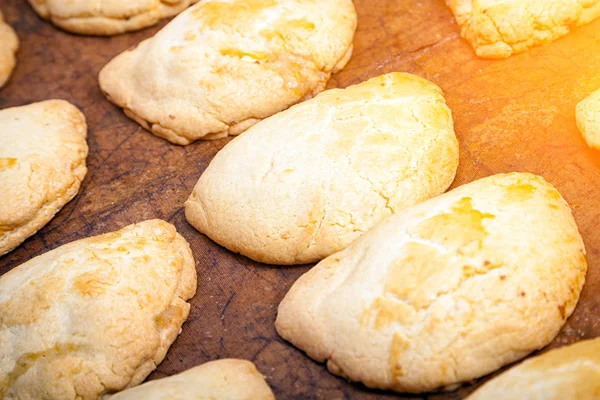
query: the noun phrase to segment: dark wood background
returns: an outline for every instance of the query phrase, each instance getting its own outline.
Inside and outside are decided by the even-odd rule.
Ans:
[[[194,230],[185,220],[182,206],[200,175],[217,151],[230,139],[197,143],[184,147],[175,146],[145,131],[102,97],[96,78],[103,65],[126,48],[154,34],[163,24],[135,33],[109,38],[84,37],[67,34],[40,20],[24,0],[0,0],[0,6],[22,41],[17,68],[9,84],[0,91],[0,109],[53,98],[63,98],[81,107],[88,120],[90,153],[87,162],[89,170],[78,196],[38,233],[0,260],[0,274],[35,256],[76,239],[108,232],[145,219],[161,218],[174,224],[191,244],[196,259],[199,283],[189,319],[164,361],[149,379],[171,375],[206,361],[232,356],[254,361],[280,399],[368,399],[396,397],[391,393],[372,391],[330,375],[324,366],[312,361],[301,352],[279,339],[273,327],[278,304],[294,281],[310,267],[281,268],[265,266],[226,251]],[[354,41],[355,52],[348,66],[330,81],[329,87],[343,87],[389,71],[406,71],[428,78],[443,87],[454,116],[461,154],[455,186],[499,172],[526,171],[540,174],[555,185],[571,205],[588,250],[589,275],[578,307],[552,346],[600,335],[600,228],[600,153],[587,148],[576,127],[574,112],[576,103],[600,86],[600,20],[583,27],[557,42],[502,61],[480,60],[459,34],[459,30],[443,0],[355,0],[360,22]],[[476,387],[477,382],[452,393],[405,398],[462,399]]]

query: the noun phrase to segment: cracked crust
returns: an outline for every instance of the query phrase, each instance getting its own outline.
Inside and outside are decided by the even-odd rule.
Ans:
[[[67,31],[85,35],[99,35],[103,36],[120,34],[126,32],[138,30],[156,23],[160,20],[178,14],[199,0],[102,0],[98,1],[80,0],[28,0],[35,11],[43,18],[50,21],[57,26]]]
[[[600,370],[600,339],[581,341],[581,342],[550,351],[542,355],[527,360],[488,382],[470,396],[467,400],[496,400],[509,399],[532,400],[563,400],[567,399],[588,400],[597,399],[599,394]]]
[[[84,115],[74,106],[64,100],[51,100],[23,106],[0,110],[0,196],[3,200],[0,204],[0,255],[6,254],[47,224],[61,208],[75,197],[87,172],[86,163],[88,148],[86,141],[87,127]]]
[[[2,12],[0,10],[0,89],[7,82],[16,64],[16,56],[19,46],[18,38],[11,26],[4,21]]]
[[[498,59],[507,58],[513,54],[523,52],[532,47],[549,43],[567,34],[576,27],[589,23],[600,16],[600,0],[445,0],[452,10],[461,29],[462,36],[471,43],[479,57]]]
[[[319,362],[326,361],[330,371],[373,388],[390,389],[400,392],[421,392],[453,388],[458,384],[488,374],[545,346],[553,339],[574,309],[584,282],[587,268],[584,245],[568,205],[555,188],[540,177],[522,172],[492,176],[468,184],[391,216],[376,226],[345,250],[324,260],[297,281],[281,303],[275,325],[279,334]]]
[[[151,132],[176,144],[185,145],[199,139],[216,139],[241,133],[260,120],[285,109],[322,91],[331,75],[345,66],[352,54],[352,41],[356,25],[356,13],[351,0],[229,0],[204,0],[181,14],[153,37],[116,57],[102,69],[99,79],[101,89],[110,101],[124,109],[126,115]]]
[[[600,149],[600,89],[599,89],[577,105],[576,114],[577,125],[588,146],[596,149]]]
[[[195,262],[188,244],[172,225],[160,220],[151,220],[126,227],[118,231],[73,242],[32,259],[0,277],[0,397],[7,399],[93,399],[137,385],[162,361],[188,315],[190,306],[186,301],[194,295],[196,288]]]
[[[217,154],[199,180],[185,206],[187,220],[201,232],[227,248],[261,262],[273,264],[300,264],[318,261],[347,246],[380,220],[404,208],[444,192],[453,181],[458,164],[458,144],[454,133],[451,113],[439,88],[425,79],[410,74],[392,73],[343,89],[330,90],[263,121],[232,141]]]
[[[274,395],[263,377],[252,362],[244,360],[230,359],[224,359],[206,363],[170,377],[149,382],[135,388],[129,389],[107,398],[111,400],[134,400],[138,399],[153,400],[203,400],[207,399],[230,400],[275,400]]]

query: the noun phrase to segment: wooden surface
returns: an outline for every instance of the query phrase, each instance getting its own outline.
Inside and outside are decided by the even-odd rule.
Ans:
[[[88,120],[90,153],[87,162],[89,170],[80,192],[45,228],[0,260],[0,274],[55,247],[80,238],[112,231],[128,224],[156,217],[172,222],[191,244],[197,263],[199,283],[189,319],[164,361],[149,379],[167,376],[215,358],[238,357],[254,361],[280,399],[393,398],[393,394],[371,391],[328,374],[325,367],[310,360],[303,353],[279,339],[273,327],[277,306],[291,285],[308,267],[282,268],[264,266],[224,250],[193,229],[185,220],[182,206],[208,162],[229,139],[177,147],[146,132],[104,99],[97,85],[97,76],[102,66],[121,51],[156,32],[159,26],[112,38],[92,38],[69,35],[38,19],[25,0],[0,0],[6,19],[15,27],[22,43],[17,69],[8,86],[0,91],[0,109],[52,98],[66,99],[81,107]],[[571,205],[588,250],[589,273],[579,306],[552,346],[600,335],[600,172],[600,153],[587,149],[575,126],[574,105],[600,85],[600,21],[587,25],[553,44],[503,61],[479,60],[461,36],[443,0],[355,0],[359,21],[354,54],[348,66],[331,80],[329,87],[343,87],[389,71],[408,71],[430,79],[442,87],[453,112],[461,151],[459,171],[453,187],[498,172],[527,171],[540,174],[556,186]],[[467,385],[454,393],[406,398],[463,399],[476,385]]]

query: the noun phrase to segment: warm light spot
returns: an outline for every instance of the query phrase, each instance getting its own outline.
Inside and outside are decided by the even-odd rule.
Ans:
[[[312,32],[316,28],[315,24],[304,19],[296,19],[292,20],[283,20],[271,27],[260,32],[260,35],[269,41],[274,40],[279,40],[286,43],[288,40],[292,40],[295,35],[300,34],[306,35],[306,32],[301,33],[297,31],[306,31]]]
[[[270,41],[276,39],[283,41],[285,41],[285,38],[283,34],[277,30],[271,29],[267,30],[260,31],[260,35],[264,37],[266,39]]]
[[[378,298],[365,312],[361,320],[364,327],[372,321],[371,315],[375,315],[374,329],[380,329],[394,322],[407,324],[415,313],[428,308],[438,299],[439,295],[450,291],[462,282],[474,276],[486,274],[492,270],[502,267],[502,263],[495,262],[487,258],[478,263],[464,258],[467,249],[474,247],[480,248],[483,240],[487,237],[488,233],[483,225],[484,220],[493,219],[494,215],[480,212],[472,207],[472,197],[463,197],[449,211],[427,219],[411,229],[410,234],[431,242],[437,242],[459,258],[452,258],[432,245],[414,242],[404,244],[404,253],[391,263],[389,271],[385,278],[384,295],[392,295],[386,298]]]
[[[507,187],[509,197],[513,201],[525,201],[531,199],[536,191],[536,187],[528,183],[517,182]]]
[[[443,213],[432,217],[424,221],[412,229],[410,233],[426,239],[434,241],[448,248],[456,250],[477,241],[481,242],[486,238],[488,234],[483,224],[484,220],[489,219],[494,219],[495,215],[487,213],[483,213],[473,208],[472,203],[472,198],[468,197],[464,197],[453,206],[449,212]]]
[[[239,49],[231,48],[220,49],[220,53],[224,56],[239,57],[237,58],[247,57],[251,58],[255,60],[264,60],[268,58],[268,55],[264,53],[245,51]]]
[[[296,19],[292,20],[287,20],[283,22],[283,23],[287,29],[302,29],[310,31],[314,30],[316,28],[315,24],[311,22],[304,19]]]
[[[11,168],[15,166],[18,162],[18,159],[16,158],[0,158],[0,170]]]
[[[184,38],[184,40],[188,41],[192,41],[196,39],[197,39],[197,35],[193,30],[189,30],[185,33]]]
[[[170,48],[170,51],[174,53],[178,53],[185,49],[185,46],[180,45],[178,46],[174,46]]]
[[[554,189],[551,189],[547,191],[547,197],[550,199],[557,200],[561,200],[562,198],[562,197],[558,191]]]

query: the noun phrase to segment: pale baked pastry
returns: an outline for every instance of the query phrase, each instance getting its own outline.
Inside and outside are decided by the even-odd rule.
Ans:
[[[374,388],[390,389],[400,392],[419,392],[454,388],[458,384],[487,374],[547,345],[556,335],[575,307],[584,282],[587,267],[584,246],[569,207],[555,188],[540,177],[522,172],[492,176],[470,183],[398,213],[381,222],[346,249],[324,260],[297,281],[280,304],[276,324],[277,333],[318,361],[326,361],[331,372]]]
[[[451,113],[445,102],[442,91],[433,83],[412,74],[390,73],[347,88],[330,90],[263,121],[232,141],[219,152],[202,175],[185,205],[186,217],[193,226],[221,245],[261,262],[275,264],[301,264],[320,260],[346,247],[380,220],[402,209],[444,192],[453,181],[458,164],[458,144],[454,133]]]
[[[64,205],[74,198],[87,171],[85,163],[88,151],[86,140],[87,130],[85,117],[76,107],[65,101],[59,100],[50,100],[23,106],[0,110],[0,199],[0,255],[7,253],[48,223]]]
[[[111,400],[133,400],[137,399],[154,400],[275,400],[274,395],[263,377],[252,362],[244,360],[230,359],[224,359],[206,363],[176,375],[167,378],[151,381],[137,387],[126,390],[110,397]]]
[[[600,395],[600,339],[581,341],[581,342],[550,351],[539,356],[527,360],[505,372],[485,384],[471,395],[467,400],[499,400],[508,399],[531,400],[597,400]]]
[[[186,145],[198,139],[215,139],[241,133],[257,122],[323,90],[331,74],[343,68],[351,56],[353,35],[356,27],[356,13],[351,0],[204,0],[181,14],[153,37],[116,57],[101,71],[99,79],[101,88],[110,101],[123,108],[127,115],[155,134],[177,144]]]
[[[534,46],[548,43],[567,34],[575,27],[589,23],[600,16],[600,0],[445,0],[452,10],[461,29],[461,34],[474,48],[477,55],[484,58],[506,58],[516,53],[521,53]]]
[[[114,232],[73,242],[34,258],[0,277],[0,399],[43,399],[48,400],[83,399],[92,400],[139,384],[162,361],[188,315],[190,306],[186,301],[194,295],[196,288],[195,264],[189,245],[171,224],[158,220],[149,220]]]
[[[580,102],[577,106],[576,111],[576,117],[577,125],[588,146],[596,149],[600,149],[600,89],[599,89],[588,97]]]
[[[177,14],[199,0],[101,0],[97,1],[83,0],[28,0],[35,11],[43,18],[50,21],[57,26],[67,31],[79,34],[90,35],[113,35],[136,30],[155,24],[160,20]]]
[[[16,53],[19,47],[19,43],[18,38],[11,26],[4,21],[2,12],[0,10],[0,89],[7,82],[16,64]]]

